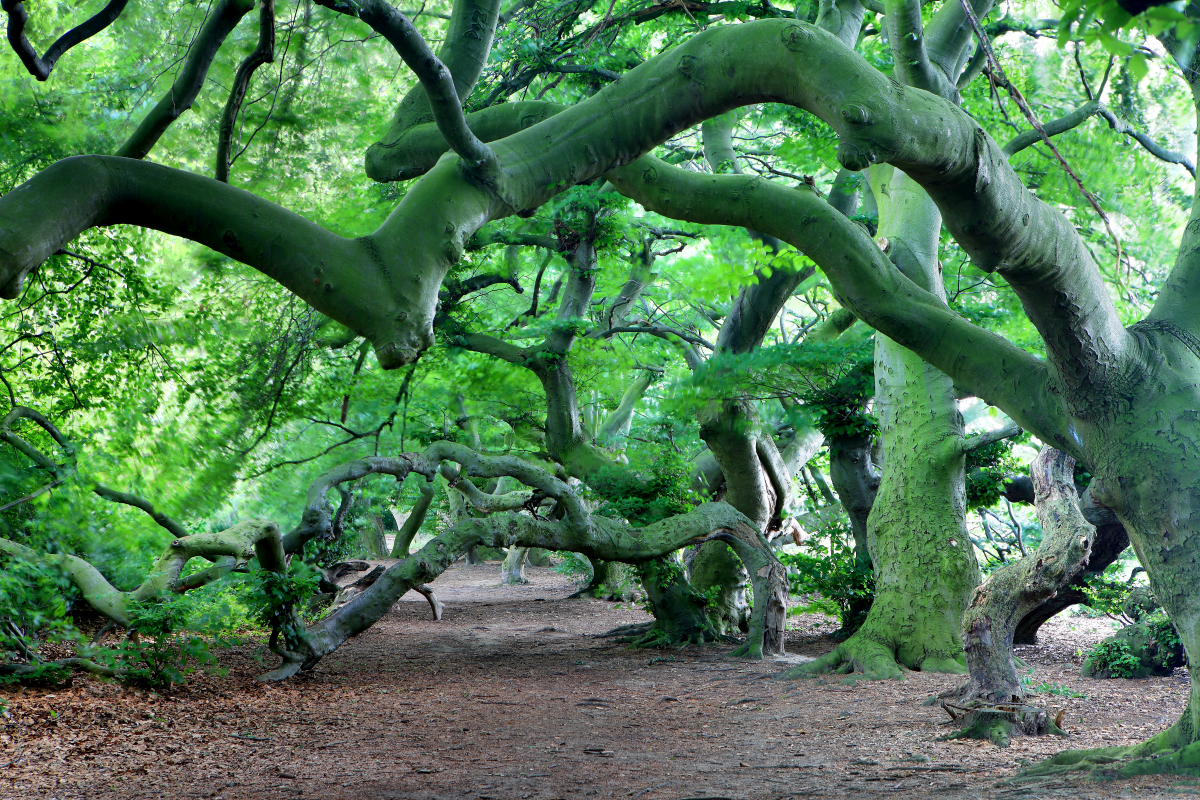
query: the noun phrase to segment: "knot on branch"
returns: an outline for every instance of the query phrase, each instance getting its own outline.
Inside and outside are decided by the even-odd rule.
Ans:
[[[812,37],[812,33],[808,26],[798,22],[785,26],[781,31],[781,39],[785,47],[789,50],[796,52],[802,51],[810,44]]]

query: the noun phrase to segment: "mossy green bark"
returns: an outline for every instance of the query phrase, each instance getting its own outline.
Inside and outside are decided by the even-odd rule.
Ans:
[[[960,620],[978,580],[978,568],[965,526],[963,426],[951,379],[906,348],[880,334],[875,341],[876,408],[883,447],[883,476],[868,518],[868,542],[875,573],[875,597],[869,613],[858,631],[827,655],[789,672],[790,676],[828,671],[859,672],[871,678],[902,678],[904,666],[915,670],[966,673]],[[910,279],[937,295],[943,292],[936,258],[941,215],[921,189],[907,176],[889,171],[876,177],[874,188],[881,215],[880,237],[887,240],[890,258]]]

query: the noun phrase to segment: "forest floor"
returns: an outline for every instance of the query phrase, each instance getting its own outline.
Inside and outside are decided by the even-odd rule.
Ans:
[[[223,654],[228,676],[204,676],[169,697],[81,678],[67,689],[4,691],[11,708],[0,720],[0,799],[79,799],[368,800],[609,798],[635,800],[798,798],[1079,798],[1200,798],[1200,781],[1158,777],[1100,783],[1005,784],[1021,767],[1065,748],[1135,743],[1171,724],[1187,700],[1186,676],[1131,681],[1083,679],[1076,651],[1104,637],[1108,621],[1061,615],[1044,630],[1042,645],[1020,649],[1036,684],[1064,685],[1088,697],[1044,696],[1064,710],[1068,737],[1021,739],[1006,749],[971,741],[936,741],[948,731],[945,712],[920,701],[959,682],[954,676],[911,673],[906,680],[847,684],[843,678],[773,681],[785,663],[732,661],[725,647],[679,651],[634,650],[597,635],[618,625],[646,620],[647,614],[627,604],[565,599],[575,587],[551,569],[531,569],[528,586],[499,587],[499,565],[456,566],[435,583],[448,608],[443,622],[432,622],[424,600],[413,594],[375,627],[321,662],[314,672],[282,685],[259,684],[261,647],[246,645]],[[795,658],[819,655],[832,647],[828,617],[798,617],[788,645]]]

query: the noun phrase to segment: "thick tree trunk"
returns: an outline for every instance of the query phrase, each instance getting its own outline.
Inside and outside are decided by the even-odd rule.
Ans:
[[[725,637],[710,617],[706,604],[706,598],[698,593],[688,579],[683,566],[673,554],[637,565],[637,572],[655,620],[650,626],[632,626],[622,639],[638,647],[678,646],[684,644],[702,644],[722,641]],[[622,628],[614,632],[621,634]]]
[[[1081,515],[1073,478],[1074,459],[1060,451],[1045,447],[1032,466],[1037,511],[1045,535],[1037,551],[999,568],[979,587],[963,621],[965,645],[971,679],[962,688],[943,697],[943,705],[962,727],[953,738],[985,738],[1006,747],[1014,734],[1035,735],[1062,731],[1046,709],[1027,703],[1030,693],[1022,687],[1013,655],[1013,637],[1018,623],[1029,613],[1064,589],[1087,565],[1097,529]]]
[[[1031,770],[1037,775],[1084,768],[1110,777],[1155,773],[1198,774],[1200,766],[1200,595],[1195,588],[1200,576],[1200,493],[1195,480],[1200,471],[1200,429],[1195,410],[1200,404],[1197,382],[1200,342],[1169,323],[1142,324],[1133,328],[1146,356],[1137,375],[1122,387],[1121,402],[1096,409],[1089,420],[1076,419],[1095,475],[1090,491],[1097,504],[1112,509],[1123,524],[1133,546],[1150,579],[1151,588],[1175,626],[1188,656],[1191,688],[1188,706],[1177,723],[1139,746],[1068,751]],[[1137,397],[1130,406],[1126,397]]]
[[[952,380],[905,348],[880,334],[876,340],[876,404],[883,446],[883,476],[868,519],[869,550],[875,573],[875,600],[860,630],[829,654],[786,674],[792,675],[851,669],[875,678],[902,677],[904,667],[929,671],[966,672],[959,621],[978,579],[978,569],[965,526],[963,427]],[[889,240],[891,260],[910,278],[934,292],[943,291],[936,256],[941,217],[929,199],[911,179],[899,172],[875,186],[881,212],[880,236]]]
[[[750,610],[746,595],[748,573],[735,553],[724,542],[712,541],[699,546],[692,554],[688,568],[688,577],[694,587],[705,598],[710,618],[717,631],[723,634],[732,634],[746,630]]]

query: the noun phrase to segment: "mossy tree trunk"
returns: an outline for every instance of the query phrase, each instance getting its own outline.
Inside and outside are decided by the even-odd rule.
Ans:
[[[1129,537],[1124,527],[1109,510],[1084,507],[1083,516],[1097,528],[1086,562],[1071,575],[1062,589],[1025,614],[1016,626],[1013,637],[1014,644],[1033,644],[1037,642],[1038,630],[1050,619],[1070,607],[1084,602],[1086,598],[1082,590],[1088,579],[1103,574],[1106,568],[1117,560],[1129,546]]]
[[[978,581],[978,569],[965,526],[964,451],[963,425],[952,379],[901,345],[879,334],[876,340],[875,371],[875,400],[882,442],[883,475],[868,518],[868,544],[875,575],[875,598],[860,629],[828,655],[793,670],[794,675],[832,670],[861,672],[872,678],[901,677],[903,667],[929,671],[966,672],[959,620]],[[874,186],[881,217],[879,236],[888,240],[891,260],[911,279],[937,295],[943,293],[937,255],[941,219],[937,209],[917,184],[900,172],[877,174]]]

